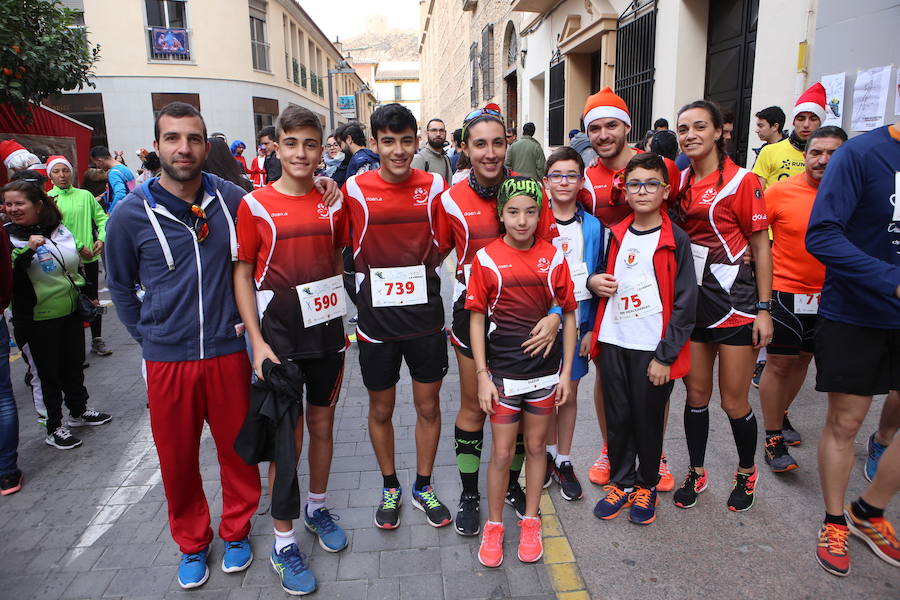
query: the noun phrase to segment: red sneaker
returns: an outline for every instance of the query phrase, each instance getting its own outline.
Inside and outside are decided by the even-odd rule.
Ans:
[[[900,543],[897,539],[893,525],[883,517],[867,520],[857,517],[853,512],[850,505],[846,505],[844,512],[850,533],[861,539],[881,558],[893,566],[900,566]]]
[[[660,464],[658,473],[660,477],[656,487],[656,492],[669,492],[673,490],[675,483],[674,478],[669,469],[664,451],[661,456]]]
[[[503,524],[487,522],[484,526],[481,543],[478,555],[479,561],[484,566],[492,568],[499,567],[503,560],[503,545],[504,529]]]
[[[819,564],[827,571],[838,576],[848,576],[850,569],[850,562],[847,547],[847,538],[849,534],[849,530],[847,526],[828,523],[823,523],[819,533],[816,557]]]
[[[527,563],[532,563],[540,560],[543,554],[541,522],[539,518],[528,518],[526,517],[518,522],[520,530],[520,539],[518,549],[518,557],[520,561]]]
[[[590,468],[588,477],[592,483],[603,486],[609,484],[610,478],[610,463],[609,463],[607,446],[604,443],[600,456]]]

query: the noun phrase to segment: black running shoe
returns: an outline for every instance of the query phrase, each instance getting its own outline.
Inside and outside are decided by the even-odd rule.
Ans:
[[[560,492],[563,498],[568,501],[573,501],[581,499],[583,494],[582,487],[574,472],[574,469],[570,461],[566,461],[554,469],[553,475],[560,487]]]
[[[732,491],[729,497],[727,504],[729,509],[736,512],[742,512],[748,510],[753,506],[759,471],[755,466],[754,471],[749,474],[738,471],[736,472]]]
[[[696,504],[699,493],[703,492],[707,487],[708,483],[706,470],[701,474],[697,472],[693,469],[689,469],[688,473],[681,487],[674,492],[673,501],[676,506],[687,509],[692,507]]]
[[[421,490],[413,490],[412,497],[412,503],[415,508],[423,511],[426,515],[429,524],[434,527],[442,527],[450,524],[451,518],[450,511],[437,497],[432,486],[429,485]]]
[[[799,467],[795,459],[790,455],[786,446],[783,436],[779,435],[774,435],[766,438],[765,453],[765,462],[770,465],[772,471],[778,473],[794,470]]]
[[[382,529],[394,529],[398,527],[400,523],[400,506],[401,490],[398,488],[383,488],[383,498],[376,510],[375,517],[375,526]]]
[[[549,452],[546,454],[547,460],[547,465],[545,479],[543,486],[544,489],[548,488],[551,484],[553,477],[553,472],[555,468],[555,460]]]
[[[460,498],[458,510],[455,519],[454,527],[457,533],[464,536],[477,536],[480,532],[480,497],[478,493],[467,493],[463,492]]]
[[[789,446],[797,446],[801,444],[802,440],[801,434],[793,428],[788,417],[788,411],[785,411],[784,414],[782,428],[782,434],[784,438],[784,443]]]
[[[93,426],[98,426],[108,423],[112,418],[110,415],[92,408],[87,408],[81,416],[77,417],[69,415],[68,424],[69,427]]]
[[[18,492],[22,486],[23,476],[21,471],[17,469],[16,471],[0,477],[0,495],[9,495]]]
[[[526,498],[524,490],[519,483],[516,481],[509,485],[505,498],[505,503],[513,507],[519,519],[523,519],[526,512]]]
[[[72,434],[69,429],[61,425],[45,438],[45,443],[58,449],[63,450],[71,449],[82,445],[82,441]]]

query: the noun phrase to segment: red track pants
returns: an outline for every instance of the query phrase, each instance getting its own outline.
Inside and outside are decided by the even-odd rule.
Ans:
[[[199,463],[199,447],[204,421],[208,422],[216,446],[221,477],[223,506],[219,535],[225,541],[237,541],[249,536],[251,517],[257,509],[261,491],[260,473],[257,466],[248,466],[234,451],[233,444],[248,410],[251,367],[246,352],[241,352],[209,359],[179,362],[162,362],[146,361],[148,395],[151,427],[159,458],[163,483],[168,504],[168,512],[171,534],[183,553],[195,553],[207,547],[213,539],[209,509],[202,485]]]

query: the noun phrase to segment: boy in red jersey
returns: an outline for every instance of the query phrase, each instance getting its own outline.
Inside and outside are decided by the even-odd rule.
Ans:
[[[645,525],[654,522],[666,409],[675,380],[688,373],[690,356],[689,337],[694,325],[697,289],[689,237],[672,223],[662,208],[669,186],[667,168],[661,157],[651,152],[633,156],[624,170],[626,196],[634,212],[612,228],[605,274],[599,275],[604,288],[593,331],[592,355],[599,355],[609,436],[608,443],[612,475],[607,495],[595,505],[594,515],[605,520],[615,518],[624,507],[631,506],[629,518],[633,523]]]
[[[263,379],[265,360],[277,364],[290,362],[300,368],[306,388],[306,423],[310,433],[309,464],[309,493],[304,515],[305,526],[319,537],[321,548],[334,553],[347,547],[347,537],[324,505],[333,449],[332,434],[335,406],[341,387],[346,343],[341,316],[346,312],[342,282],[343,210],[341,201],[327,207],[312,178],[322,152],[322,128],[315,114],[307,109],[291,105],[278,118],[276,150],[282,166],[282,176],[275,182],[246,195],[239,206],[237,231],[239,250],[233,276],[236,301],[252,345],[254,370]],[[289,594],[303,594],[313,592],[317,585],[294,538],[293,520],[299,516],[299,506],[280,505],[273,493],[272,514],[275,525],[275,541],[271,561]],[[296,456],[300,456],[304,424],[301,416],[294,426]],[[275,489],[276,464],[272,461],[269,470],[270,489]]]
[[[518,557],[522,562],[535,562],[541,558],[543,551],[538,509],[545,469],[544,442],[553,407],[564,404],[571,396],[571,372],[577,334],[573,282],[563,253],[552,245],[535,237],[543,198],[542,186],[535,180],[515,175],[502,183],[496,205],[504,228],[504,235],[478,251],[473,262],[465,306],[470,312],[470,337],[478,381],[478,401],[483,411],[490,416],[493,436],[492,453],[488,474],[489,519],[485,525],[479,555],[480,562],[487,567],[498,567],[503,559],[503,535],[502,512],[520,421],[525,412],[524,422],[526,457],[526,508],[520,526]],[[527,339],[536,323],[546,315],[555,300],[563,312],[563,342],[556,338],[551,353],[534,356],[523,351],[522,342]]]
[[[392,419],[402,359],[406,361],[412,379],[413,399],[416,410],[417,472],[412,492],[412,505],[425,512],[428,523],[436,528],[450,524],[450,511],[438,499],[430,481],[441,429],[439,395],[442,381],[448,369],[447,342],[444,332],[444,311],[440,291],[439,271],[442,258],[432,228],[435,206],[446,184],[440,175],[410,168],[418,144],[416,119],[407,108],[395,103],[378,108],[371,117],[371,129],[381,167],[349,178],[344,186],[356,273],[358,317],[357,334],[361,372],[370,400],[368,419],[369,434],[383,477],[382,499],[375,513],[375,525],[385,530],[399,527],[401,488],[396,472],[393,423]]]

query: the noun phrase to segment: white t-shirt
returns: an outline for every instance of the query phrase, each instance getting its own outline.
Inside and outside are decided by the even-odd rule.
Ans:
[[[618,282],[618,292],[608,300],[599,331],[599,341],[634,350],[655,351],[662,337],[662,305],[652,259],[659,243],[660,227],[642,233],[629,227],[616,258],[613,274]]]
[[[579,263],[584,262],[584,242],[582,229],[582,225],[577,218],[573,217],[572,221],[567,223],[556,220],[559,235],[552,240],[553,245],[563,253],[571,270],[576,267]],[[580,322],[580,316],[576,307],[576,322]]]

